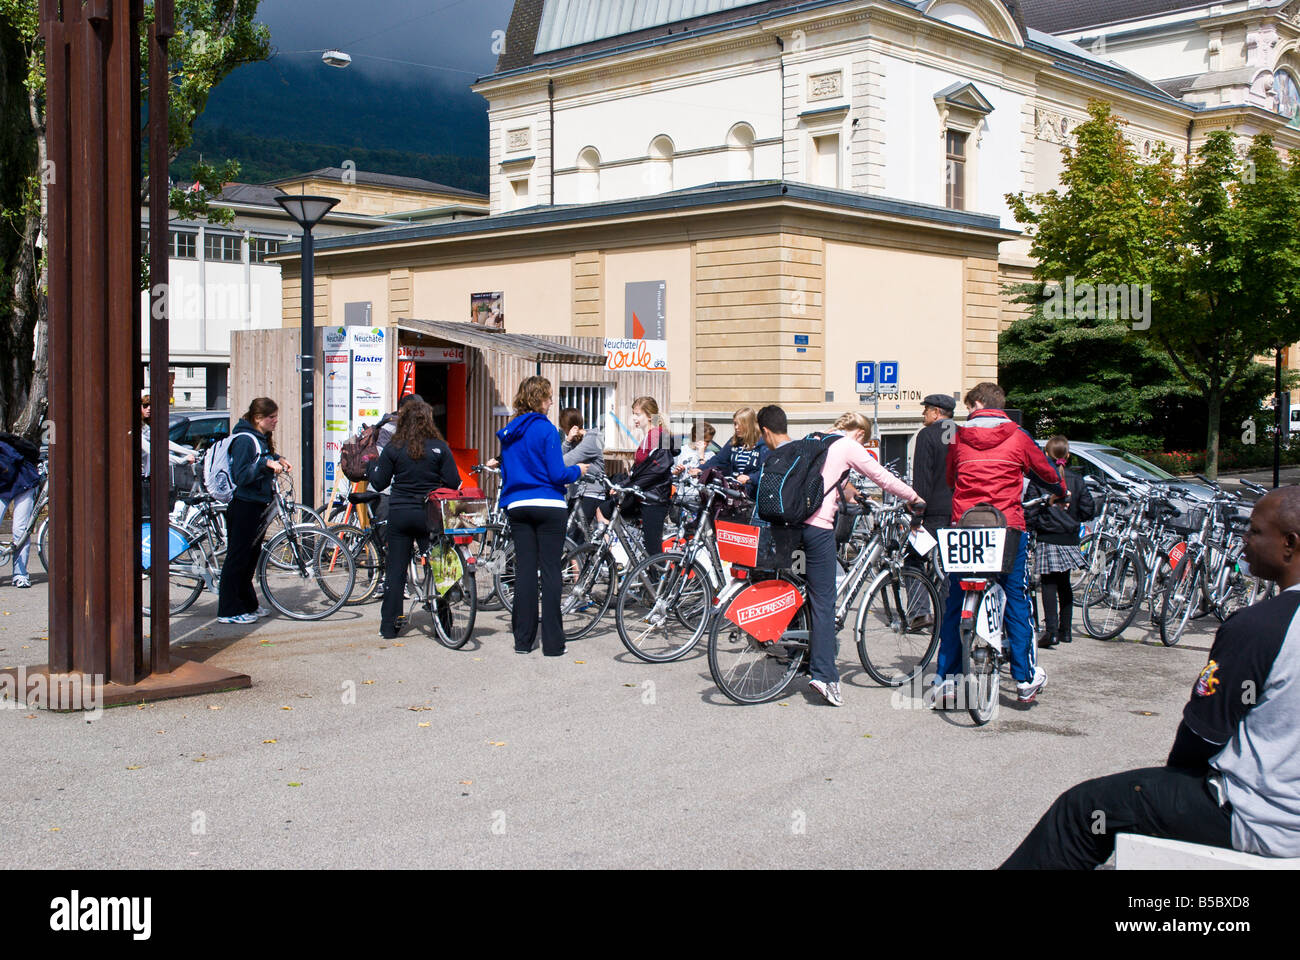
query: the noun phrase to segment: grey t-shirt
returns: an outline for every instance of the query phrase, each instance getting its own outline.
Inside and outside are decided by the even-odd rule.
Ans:
[[[1194,733],[1211,743],[1225,745],[1210,761],[1210,766],[1221,772],[1227,800],[1232,804],[1231,830],[1233,847],[1244,852],[1274,857],[1300,858],[1300,597],[1300,584],[1234,615],[1218,631],[1206,665],[1197,680],[1182,718]]]
[[[584,463],[589,465],[587,473],[575,485],[580,496],[603,497],[604,490],[598,479],[604,476],[604,455],[603,438],[600,432],[595,430],[586,430],[582,438],[575,446],[566,439],[562,440],[563,461],[566,467]]]

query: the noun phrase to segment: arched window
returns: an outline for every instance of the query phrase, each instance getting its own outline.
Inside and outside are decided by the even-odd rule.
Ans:
[[[674,170],[673,169],[675,148],[672,139],[665,135],[660,135],[652,140],[649,150],[648,182],[649,192],[654,193],[668,192],[673,189]]]
[[[581,203],[593,203],[599,201],[600,185],[600,153],[595,147],[587,147],[581,151],[578,157],[579,197]]]
[[[741,122],[733,126],[727,136],[729,180],[753,180],[755,175],[754,154],[755,132],[748,123]]]

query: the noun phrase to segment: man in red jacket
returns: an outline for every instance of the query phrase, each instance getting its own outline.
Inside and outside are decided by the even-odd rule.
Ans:
[[[953,491],[951,522],[956,524],[967,510],[980,503],[991,503],[1006,516],[1009,527],[1024,532],[1025,522],[1021,501],[1024,474],[1033,473],[1051,490],[1064,497],[1067,493],[1054,469],[1030,436],[1004,414],[1005,393],[996,383],[984,382],[971,389],[964,399],[972,414],[965,425],[952,431],[947,458],[947,480]],[[1018,538],[1017,554],[1011,572],[1001,579],[1007,598],[1003,621],[1013,678],[1017,681],[1019,702],[1032,703],[1047,681],[1046,673],[1036,664],[1026,580],[1025,537]],[[940,706],[956,691],[956,681],[961,669],[960,620],[964,594],[960,587],[961,574],[952,574],[950,581],[934,684],[928,694],[931,705]]]

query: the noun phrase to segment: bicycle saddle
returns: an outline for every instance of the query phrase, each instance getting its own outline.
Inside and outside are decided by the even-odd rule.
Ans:
[[[375,491],[367,490],[367,491],[355,492],[348,494],[348,502],[354,505],[362,505],[371,506],[379,502],[381,498],[381,494]]]

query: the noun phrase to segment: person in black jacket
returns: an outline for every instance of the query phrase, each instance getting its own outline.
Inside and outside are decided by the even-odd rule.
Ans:
[[[272,434],[278,420],[278,406],[272,399],[262,397],[254,399],[245,415],[234,428],[228,454],[232,479],[237,487],[226,510],[227,550],[219,585],[218,622],[249,624],[271,612],[258,604],[253,582],[262,542],[270,517],[270,506],[274,498],[274,475],[291,469],[290,463],[275,452]]]
[[[428,543],[427,501],[428,493],[440,488],[459,489],[461,481],[452,451],[435,426],[431,407],[421,400],[405,403],[400,409],[395,432],[378,457],[368,468],[367,480],[374,489],[382,491],[392,485],[386,531],[386,580],[381,612],[381,638],[392,639],[398,635],[397,623],[401,614],[407,571],[414,542]]]
[[[1054,464],[1068,491],[1066,501],[1036,508],[1026,520],[1037,536],[1034,572],[1040,576],[1045,630],[1038,644],[1043,648],[1053,647],[1059,642],[1072,642],[1071,625],[1073,606],[1073,593],[1070,581],[1070,572],[1085,567],[1087,562],[1079,547],[1079,527],[1082,522],[1092,518],[1095,512],[1095,504],[1081,476],[1065,468],[1069,455],[1068,440],[1063,436],[1054,434],[1046,443],[1044,452]]]
[[[912,487],[926,502],[924,525],[931,535],[936,535],[938,528],[949,526],[952,509],[952,491],[947,482],[947,453],[956,429],[952,419],[955,408],[955,400],[947,394],[931,394],[923,400],[923,420],[926,425],[917,435],[913,454]]]

